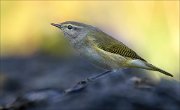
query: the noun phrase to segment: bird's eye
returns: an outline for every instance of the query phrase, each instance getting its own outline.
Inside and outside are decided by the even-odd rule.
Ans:
[[[73,27],[70,25],[68,25],[68,29],[72,29]]]

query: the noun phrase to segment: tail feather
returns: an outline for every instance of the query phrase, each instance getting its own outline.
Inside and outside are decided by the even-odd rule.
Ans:
[[[145,69],[154,71],[158,71],[166,75],[173,77],[173,75],[157,67],[156,67],[149,63],[138,59],[134,60],[130,60],[128,63],[128,65],[130,65],[132,67]]]
[[[157,71],[158,71],[166,75],[173,77],[173,75],[159,68],[154,66],[151,64],[147,64],[148,67],[150,67],[150,70]]]

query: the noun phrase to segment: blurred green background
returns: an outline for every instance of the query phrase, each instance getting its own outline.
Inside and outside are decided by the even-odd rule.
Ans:
[[[1,40],[0,44],[1,48],[1,57],[16,56],[21,56],[25,57],[31,55],[32,55],[38,51],[46,52],[48,54],[60,56],[65,56],[69,53],[67,44],[64,40],[63,34],[56,28],[50,25],[50,23],[57,23],[71,20],[73,21],[77,21],[89,24],[96,26],[100,28],[114,37],[122,41],[131,48],[136,51],[139,55],[143,57],[148,61],[157,66],[175,75],[175,79],[179,79],[179,11],[179,0],[176,1],[51,1],[1,1]],[[158,76],[163,76],[165,75],[158,74]]]

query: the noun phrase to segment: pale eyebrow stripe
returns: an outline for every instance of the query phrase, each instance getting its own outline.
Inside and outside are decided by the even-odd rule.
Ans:
[[[81,26],[79,26],[71,24],[67,24],[66,26],[70,25],[77,28],[84,28]]]

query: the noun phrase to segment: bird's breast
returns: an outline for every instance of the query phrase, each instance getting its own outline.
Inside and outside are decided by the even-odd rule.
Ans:
[[[95,49],[94,47],[86,45],[82,45],[84,46],[79,46],[77,47],[79,48],[75,47],[78,52],[82,56],[89,61],[97,66],[101,68],[107,69],[109,70],[121,68],[120,67],[122,63],[123,65],[122,61],[125,60],[121,57],[117,55],[114,55],[108,52],[103,51]]]

